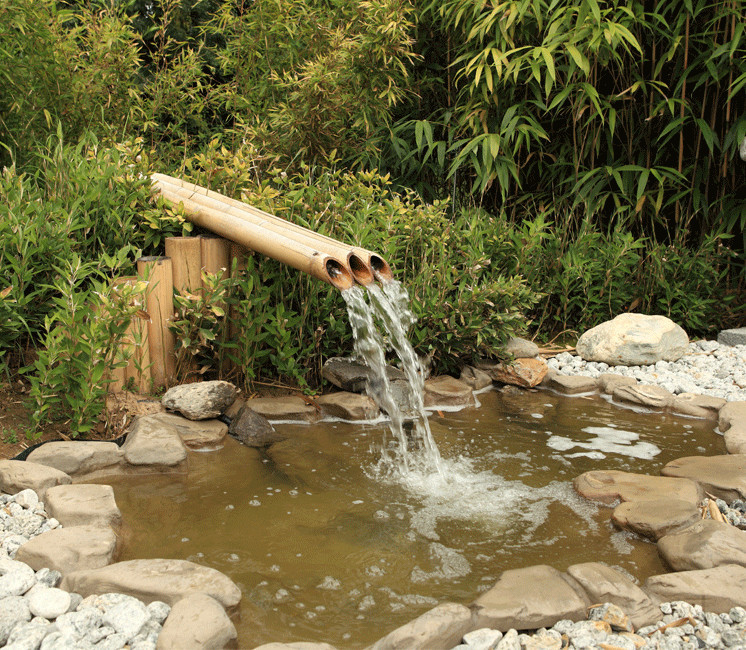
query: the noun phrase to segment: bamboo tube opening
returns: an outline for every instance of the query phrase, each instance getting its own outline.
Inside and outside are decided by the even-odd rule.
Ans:
[[[365,286],[372,283],[375,279],[372,269],[357,255],[352,252],[349,256],[348,261],[353,277],[357,283]]]
[[[389,265],[384,259],[376,254],[370,254],[370,264],[376,276],[386,280],[393,280],[393,274]]]

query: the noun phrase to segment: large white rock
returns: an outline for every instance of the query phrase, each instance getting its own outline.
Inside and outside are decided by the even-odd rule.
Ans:
[[[167,409],[180,412],[183,416],[191,420],[197,420],[214,419],[223,414],[236,398],[238,394],[236,387],[229,382],[218,380],[174,386],[165,393],[162,399],[163,406]]]
[[[661,360],[675,361],[685,354],[690,339],[682,328],[666,317],[629,313],[624,313],[585,332],[579,339],[576,345],[576,351],[586,361],[604,362],[610,365],[649,365]]]

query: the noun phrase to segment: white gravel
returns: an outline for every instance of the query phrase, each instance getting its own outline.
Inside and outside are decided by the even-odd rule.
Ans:
[[[565,352],[547,360],[548,366],[566,375],[575,375],[597,377],[605,373],[612,373],[635,378],[642,384],[661,386],[674,394],[693,393],[717,397],[732,401],[746,401],[746,345],[729,346],[720,344],[716,341],[703,340],[690,343],[686,354],[675,362],[660,361],[653,365],[639,366],[610,366],[602,362],[587,362],[578,356]]]

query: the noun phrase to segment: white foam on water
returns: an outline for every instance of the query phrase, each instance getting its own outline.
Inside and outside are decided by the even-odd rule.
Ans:
[[[566,436],[552,435],[547,440],[547,446],[558,451],[566,451],[576,448],[591,450],[605,454],[616,454],[644,460],[651,460],[661,452],[660,448],[649,442],[639,441],[639,434],[608,426],[596,427],[590,427],[582,428],[583,432],[596,436],[586,441],[574,440]],[[597,456],[588,456],[592,458],[600,458]],[[568,457],[573,457],[580,454],[575,454]]]

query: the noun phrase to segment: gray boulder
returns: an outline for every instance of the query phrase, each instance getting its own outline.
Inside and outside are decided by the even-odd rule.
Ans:
[[[604,362],[610,365],[649,365],[661,360],[676,361],[686,353],[689,342],[686,332],[667,317],[628,313],[620,315],[585,332],[579,339],[576,345],[576,351],[586,361]]]
[[[348,358],[334,357],[327,360],[322,367],[322,377],[337,387],[344,391],[359,393],[364,392],[371,371],[368,366]],[[387,366],[386,372],[390,381],[407,378],[402,371],[392,366]]]
[[[492,379],[488,373],[472,366],[466,365],[462,370],[459,379],[468,385],[474,390],[480,390],[492,385]]]
[[[269,421],[263,416],[257,413],[246,404],[231,422],[230,426],[228,430],[230,435],[234,437],[243,444],[250,447],[264,447],[270,445],[283,439],[275,430]]]
[[[183,416],[191,420],[200,420],[213,419],[223,414],[236,398],[238,394],[236,387],[229,382],[216,380],[176,386],[168,390],[162,398],[162,404],[167,409],[180,412]]]
[[[157,650],[221,650],[230,642],[237,638],[237,630],[218,601],[206,594],[198,593],[183,598],[175,604],[165,622],[157,643]]]

